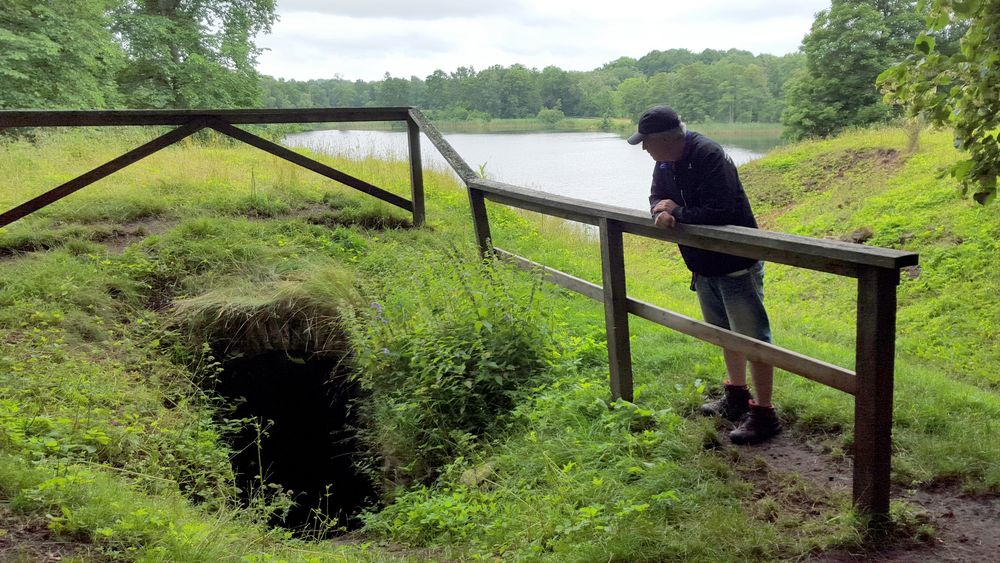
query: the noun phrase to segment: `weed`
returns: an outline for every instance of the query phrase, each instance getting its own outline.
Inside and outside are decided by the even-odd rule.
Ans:
[[[502,265],[472,261],[452,250],[436,261],[397,260],[409,276],[396,278],[394,286],[377,288],[369,293],[370,305],[358,312],[358,320],[351,331],[359,380],[370,398],[365,404],[373,429],[368,442],[379,450],[391,479],[398,482],[427,482],[443,465],[477,439],[501,429],[505,413],[515,405],[523,390],[535,384],[551,361],[554,337],[535,297],[539,290],[539,280],[525,285]]]

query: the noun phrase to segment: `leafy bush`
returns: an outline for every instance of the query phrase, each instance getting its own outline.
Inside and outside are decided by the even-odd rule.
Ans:
[[[441,466],[481,436],[502,427],[505,413],[512,409],[526,383],[537,381],[554,357],[554,339],[545,313],[538,309],[534,298],[540,280],[527,283],[501,265],[469,261],[447,251],[444,257],[454,263],[430,265],[426,257],[419,257],[422,267],[412,263],[395,268],[408,274],[387,284],[383,302],[373,298],[368,309],[361,311],[352,332],[357,372],[363,389],[370,395],[363,403],[370,426],[366,440],[380,453],[387,478],[393,481],[429,481]]]
[[[483,111],[477,110],[471,110],[468,115],[466,119],[468,121],[474,121],[472,120],[480,121],[485,123],[489,123],[494,118],[491,114]]]
[[[549,127],[553,127],[565,118],[564,112],[557,108],[542,108],[537,115],[537,119]]]

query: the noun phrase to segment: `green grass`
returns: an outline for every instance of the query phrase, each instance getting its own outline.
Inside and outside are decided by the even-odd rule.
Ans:
[[[836,139],[792,145],[744,167],[740,174],[765,228],[820,237],[842,237],[864,227],[873,230],[872,244],[916,251],[921,254],[921,270],[915,279],[905,272],[898,291],[899,299],[895,407],[896,415],[894,471],[899,482],[959,481],[972,490],[996,490],[1000,483],[1000,448],[988,438],[1000,430],[996,366],[1000,364],[1000,346],[995,336],[1000,316],[1000,304],[993,297],[1000,289],[1000,267],[995,260],[1000,222],[993,208],[979,206],[960,194],[956,185],[937,178],[938,168],[958,156],[945,133],[925,132],[920,152],[905,155],[906,135],[897,129],[876,129],[847,134]],[[856,283],[849,279],[769,263],[766,278],[767,301],[777,344],[853,370]],[[689,384],[698,378],[717,384],[725,370],[714,348],[633,319],[632,350],[639,384]],[[697,301],[687,288],[690,276],[671,246],[626,236],[626,266],[631,296],[698,318]],[[776,396],[785,413],[804,432],[820,440],[835,431],[832,448],[849,447],[853,408],[848,396],[779,371]],[[493,223],[496,245],[599,284],[601,280],[596,240],[567,247],[560,243],[573,235],[558,224],[531,229],[527,221]],[[595,334],[602,328],[601,310],[593,308],[588,319]],[[953,452],[951,456],[937,455],[935,451]]]
[[[753,460],[720,448],[717,429],[691,414],[707,388],[718,384],[724,371],[719,350],[640,319],[631,319],[636,402],[608,405],[602,307],[582,297],[546,286],[533,301],[561,341],[504,421],[487,436],[460,439],[433,481],[385,490],[396,502],[365,517],[368,526],[355,541],[340,545],[291,538],[264,523],[281,499],[264,497],[251,509],[237,508],[217,402],[198,385],[220,366],[205,341],[257,317],[302,315],[306,322],[333,320],[341,303],[376,297],[403,320],[407,311],[450,311],[448,294],[469,295],[443,268],[444,255],[475,257],[466,197],[447,173],[427,170],[428,225],[410,230],[405,214],[270,156],[206,136],[165,151],[0,231],[0,342],[0,494],[17,513],[48,522],[60,537],[89,544],[110,558],[163,560],[374,560],[495,557],[561,560],[664,560],[793,559],[865,542],[848,500],[788,474],[768,474]],[[867,227],[875,244],[920,252],[922,270],[901,282],[895,404],[893,479],[908,486],[953,481],[973,491],[1000,491],[998,340],[1000,273],[994,259],[1000,224],[994,209],[969,203],[936,169],[957,157],[944,133],[925,132],[919,150],[907,154],[904,132],[880,128],[782,148],[740,171],[766,229],[837,238]],[[779,345],[852,368],[856,287],[853,280],[768,264],[767,299]],[[1,205],[9,208],[152,137],[144,131],[70,132],[0,146]],[[600,268],[598,243],[563,223],[490,205],[491,225],[496,245],[599,284]],[[840,456],[851,447],[852,408],[849,396],[780,372],[775,396],[794,434]],[[674,246],[626,237],[629,294],[688,315],[699,316],[688,277]],[[328,164],[399,194],[408,195],[407,164],[322,158]],[[424,342],[434,326],[399,322],[395,341]],[[518,273],[509,284],[533,287],[533,278]],[[432,287],[436,298],[420,304],[419,289]],[[901,534],[915,533],[900,506]],[[103,243],[124,237],[121,247],[109,252]]]

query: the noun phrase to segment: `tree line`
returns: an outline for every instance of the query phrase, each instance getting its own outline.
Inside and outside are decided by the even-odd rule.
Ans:
[[[777,56],[734,49],[693,52],[686,49],[654,50],[639,58],[622,57],[589,71],[567,71],[551,65],[540,70],[519,65],[437,70],[425,78],[385,76],[376,82],[336,78],[302,81],[261,77],[254,68],[260,51],[253,38],[268,31],[275,20],[275,0],[4,0],[0,17],[0,108],[119,108],[420,106],[437,119],[541,118],[555,121],[564,116],[635,118],[651,105],[666,102],[690,122],[781,122],[792,137],[830,135],[841,128],[889,118],[895,112],[882,102],[874,80],[881,71],[906,56],[923,25],[911,0],[833,0],[831,8],[820,12],[799,53]]]
[[[426,108],[437,119],[537,118],[555,121],[564,116],[636,117],[650,105],[666,102],[691,122],[781,122],[788,138],[829,136],[846,127],[867,125],[899,116],[902,107],[937,124],[956,127],[959,145],[973,156],[951,170],[955,177],[976,188],[979,200],[995,193],[1000,164],[998,73],[1000,66],[1000,0],[832,0],[829,8],[819,12],[798,53],[778,56],[736,50],[654,50],[639,58],[622,57],[591,71],[567,71],[552,65],[539,70],[519,65],[439,70],[424,78],[385,77],[371,82],[339,78],[304,81],[277,79],[258,75],[256,36],[269,32],[276,19],[276,0],[0,0],[0,109],[198,108],[414,105]]]
[[[639,58],[623,57],[590,71],[568,71],[552,65],[540,70],[516,64],[507,67],[496,65],[478,71],[470,67],[461,67],[451,72],[437,70],[423,79],[413,76],[407,79],[387,75],[381,80],[368,82],[338,78],[302,81],[263,77],[263,103],[266,107],[383,106],[415,105],[429,110],[433,116],[448,119],[534,118],[543,110],[558,110],[567,116],[590,117],[635,117],[652,104],[668,102],[690,121],[777,122],[783,108],[783,84],[806,62],[800,54],[777,56],[732,49],[725,51],[707,49],[697,54],[684,48],[664,51],[655,50]]]

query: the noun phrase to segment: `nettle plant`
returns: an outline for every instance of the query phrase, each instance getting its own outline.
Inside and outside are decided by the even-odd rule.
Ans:
[[[380,456],[385,478],[394,483],[428,482],[438,473],[438,469],[482,437],[502,428],[523,389],[539,383],[557,357],[552,325],[538,297],[541,282],[510,271],[505,265],[467,260],[448,252],[449,267],[411,264],[400,269],[409,273],[390,283],[381,299],[371,299],[352,327],[356,373],[365,392],[361,405],[368,427],[365,433],[370,448]]]

